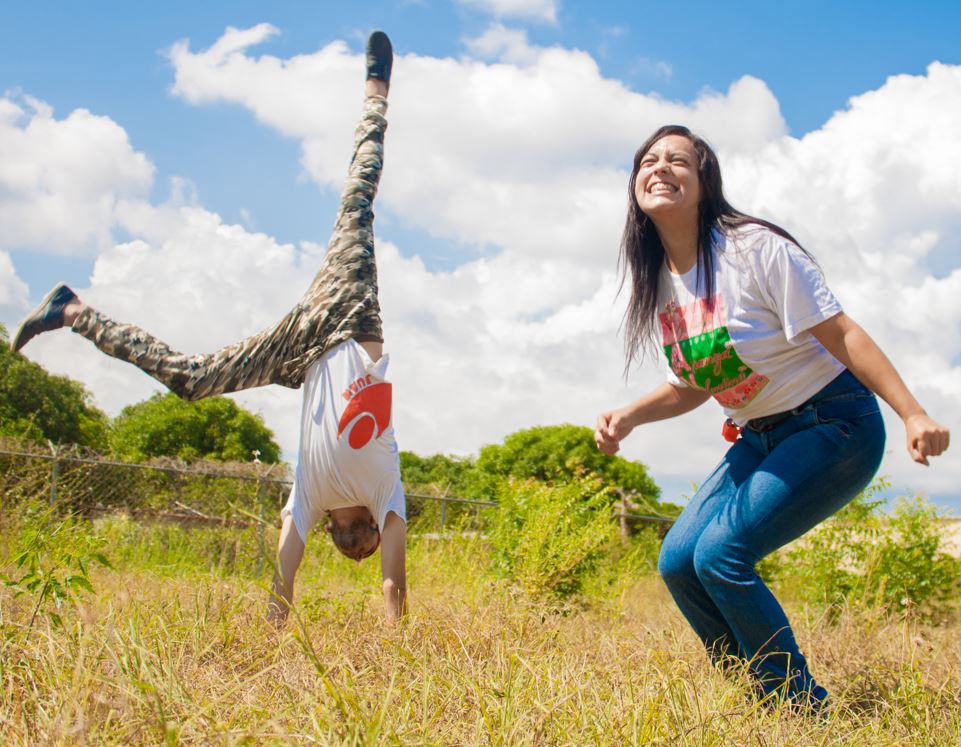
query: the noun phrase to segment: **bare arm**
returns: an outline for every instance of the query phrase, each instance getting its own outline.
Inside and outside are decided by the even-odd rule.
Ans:
[[[621,408],[601,413],[598,417],[595,432],[595,441],[599,449],[605,454],[614,455],[619,449],[620,441],[624,438],[638,425],[674,417],[695,409],[710,398],[710,394],[705,391],[665,382],[634,402]]]
[[[397,622],[407,611],[406,564],[406,523],[394,512],[388,512],[381,535],[381,559],[386,618],[391,622]]]
[[[272,591],[268,603],[268,619],[279,625],[286,619],[293,599],[294,578],[304,555],[305,546],[298,533],[291,515],[287,514],[284,518],[278,542],[277,564],[272,583]]]
[[[908,451],[914,461],[928,466],[928,457],[940,455],[949,445],[949,430],[931,419],[908,389],[888,358],[862,327],[843,312],[811,328],[811,332],[826,349],[864,384],[890,405],[905,424]]]

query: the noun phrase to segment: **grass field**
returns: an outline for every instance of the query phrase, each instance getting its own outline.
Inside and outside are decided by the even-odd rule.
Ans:
[[[833,711],[823,722],[759,704],[752,699],[748,682],[716,673],[655,575],[611,577],[580,601],[563,606],[533,600],[487,573],[487,549],[480,538],[412,539],[410,550],[410,615],[402,625],[388,629],[381,621],[378,562],[356,564],[336,556],[322,536],[313,537],[298,588],[296,614],[281,632],[262,621],[269,567],[257,572],[256,534],[166,526],[142,527],[122,519],[106,519],[95,527],[114,566],[89,571],[94,591],[61,608],[62,627],[41,611],[30,627],[34,599],[0,590],[0,742],[4,744],[325,744],[552,745],[556,744],[773,745],[956,745],[961,743],[961,626],[956,621],[934,626],[850,610],[834,623],[789,603],[799,638],[817,677],[833,693]],[[10,538],[0,538],[0,559],[7,557]]]

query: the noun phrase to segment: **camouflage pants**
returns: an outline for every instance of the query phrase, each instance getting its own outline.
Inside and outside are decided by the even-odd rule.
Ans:
[[[72,324],[72,329],[93,342],[104,353],[137,366],[184,399],[191,400],[271,384],[296,388],[302,385],[308,366],[333,346],[352,337],[361,341],[382,341],[375,262],[372,206],[381,174],[387,100],[376,95],[365,99],[363,115],[355,134],[354,152],[335,225],[322,266],[301,301],[276,326],[211,354],[182,355],[134,325],[119,323],[88,307]]]

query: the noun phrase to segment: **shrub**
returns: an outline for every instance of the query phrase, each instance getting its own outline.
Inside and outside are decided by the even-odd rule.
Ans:
[[[844,508],[779,557],[764,560],[761,567],[762,575],[776,578],[802,600],[825,608],[834,615],[842,606],[882,607],[892,612],[913,610],[928,618],[942,616],[956,600],[961,583],[961,562],[944,551],[944,531],[934,507],[920,497],[898,499],[893,514],[884,514],[878,493],[889,486],[884,480],[877,480]]]
[[[222,461],[251,461],[256,455],[262,463],[277,463],[280,457],[280,449],[260,415],[248,412],[226,397],[213,397],[194,402],[185,402],[172,393],[156,393],[147,400],[125,407],[112,424],[109,440],[113,451],[125,461],[143,462],[153,457],[178,457],[185,460],[207,459]]]
[[[92,397],[81,384],[66,377],[52,375],[39,365],[10,350],[6,328],[0,323],[0,435],[16,436],[45,446],[48,441],[60,444],[78,444],[99,449],[106,445],[108,417],[94,405]]]
[[[499,574],[514,581],[532,595],[564,598],[579,592],[585,580],[611,545],[616,533],[616,525],[610,507],[611,502],[610,489],[603,487],[597,479],[581,477],[559,485],[550,485],[533,480],[526,481],[506,480],[501,482],[498,491],[498,506],[489,510],[489,536],[493,551],[493,566]]]
[[[529,478],[557,483],[572,481],[585,472],[591,472],[605,485],[641,495],[655,507],[661,491],[648,474],[645,465],[616,456],[605,455],[597,449],[591,428],[565,424],[562,425],[538,426],[518,431],[506,437],[502,444],[494,444],[483,447],[474,467],[474,478],[478,488],[483,488],[484,478],[497,479],[502,477]]]

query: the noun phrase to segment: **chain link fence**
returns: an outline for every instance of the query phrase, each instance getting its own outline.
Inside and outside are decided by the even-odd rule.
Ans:
[[[136,518],[164,519],[186,524],[214,524],[248,526],[279,523],[279,513],[289,494],[292,479],[289,466],[258,463],[185,462],[170,458],[155,459],[145,464],[116,462],[78,446],[45,448],[35,443],[0,437],[0,493],[5,507],[25,501],[44,501],[90,517],[119,510]],[[408,519],[412,529],[421,533],[482,530],[482,510],[497,505],[490,501],[463,498],[444,494],[407,493]],[[670,517],[632,512],[629,497],[623,494],[614,509],[624,537],[638,523],[654,522],[666,528],[674,520]]]

